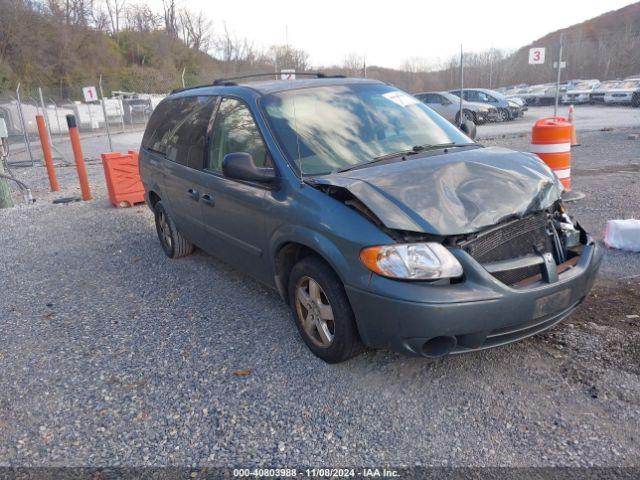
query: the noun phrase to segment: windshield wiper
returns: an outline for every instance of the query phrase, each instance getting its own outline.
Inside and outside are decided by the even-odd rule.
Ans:
[[[454,142],[448,142],[450,143],[433,144],[417,145],[408,150],[393,152],[376,157],[371,160],[347,167],[335,170],[335,172],[340,173],[363,167],[386,160],[397,157],[403,157],[416,154],[425,151],[451,147],[460,147],[464,146],[477,145],[476,143],[470,143],[458,144]]]

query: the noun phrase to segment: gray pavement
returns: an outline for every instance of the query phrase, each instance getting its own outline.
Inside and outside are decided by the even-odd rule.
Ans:
[[[79,194],[74,168],[58,168],[62,192],[48,193],[43,168],[16,169],[17,174],[34,188],[37,204],[0,211],[0,465],[41,466],[83,465],[96,466],[171,465],[260,466],[426,465],[447,466],[640,465],[640,335],[634,315],[640,314],[640,255],[607,250],[602,274],[591,297],[571,318],[547,333],[502,348],[431,362],[383,351],[370,351],[344,364],[328,366],[311,355],[301,341],[278,295],[201,251],[177,262],[166,258],[157,243],[152,216],[145,206],[117,210],[108,206],[101,164],[88,162],[94,201],[61,205],[51,204],[54,198]],[[638,175],[640,143],[625,140],[630,129],[582,134],[583,146],[575,150],[575,187],[588,195],[570,207],[599,239],[608,218],[640,217]],[[521,149],[527,139],[515,137],[496,142]],[[122,150],[137,146],[134,137],[122,143]]]
[[[634,128],[640,126],[640,109],[627,106],[581,105],[576,105],[574,113],[574,123],[578,132],[592,131],[604,129],[611,129]],[[553,117],[554,106],[545,106],[535,107],[531,106],[524,116],[513,121],[483,125],[478,128],[478,135],[480,139],[508,136],[513,136],[522,134],[530,135],[533,124],[540,118]],[[558,109],[558,116],[567,118],[568,114],[568,105],[560,105]]]

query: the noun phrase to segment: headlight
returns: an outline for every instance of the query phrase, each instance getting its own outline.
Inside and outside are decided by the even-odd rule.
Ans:
[[[380,275],[397,279],[426,280],[459,277],[463,274],[462,267],[458,261],[445,247],[438,243],[414,243],[410,244],[400,244],[384,246],[375,246],[364,248],[360,253],[360,258],[363,264],[370,270]]]

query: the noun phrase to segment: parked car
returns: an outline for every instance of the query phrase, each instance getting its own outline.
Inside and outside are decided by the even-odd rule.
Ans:
[[[561,97],[561,103],[566,104],[583,104],[591,102],[591,93],[600,85],[600,81],[596,79],[592,79],[590,80],[581,80],[573,81]]]
[[[598,86],[594,88],[590,94],[590,103],[595,104],[604,103],[604,97],[607,91],[616,88],[620,84],[620,80],[614,80],[608,81],[601,82]]]
[[[607,104],[624,104],[631,105],[634,100],[634,96],[640,89],[640,79],[627,79],[622,81],[616,86],[606,91],[604,97],[604,102]],[[635,95],[636,102],[640,101],[637,95]],[[638,106],[637,102],[634,106]]]
[[[554,104],[555,100],[556,87],[555,84],[545,84],[541,85],[536,85],[529,87],[528,91],[519,95],[526,100],[528,106],[541,106]]]
[[[506,97],[502,94],[496,91],[487,89],[475,89],[464,89],[462,95],[465,100],[472,102],[488,104],[497,109],[498,113],[498,121],[507,121],[517,117],[513,112]],[[460,97],[460,90],[452,90],[449,92],[459,97]]]
[[[512,98],[507,98],[509,105],[510,112],[513,119],[519,118],[520,117],[524,117],[524,113],[528,110],[528,108],[525,101],[517,97]]]
[[[413,95],[418,99],[455,125],[460,125],[460,98],[448,92],[421,92]],[[497,109],[486,104],[463,101],[462,107],[464,117],[477,125],[483,124],[489,121],[495,121],[499,118]]]
[[[588,294],[601,261],[601,248],[564,209],[558,177],[534,155],[474,143],[453,125],[412,96],[380,81],[324,77],[316,79],[238,83],[233,79],[173,93],[158,105],[147,124],[140,151],[140,171],[147,203],[154,212],[158,237],[165,254],[173,259],[190,254],[196,245],[276,290],[288,304],[301,337],[312,352],[327,362],[340,362],[358,353],[362,344],[431,358],[506,344],[550,328],[570,314]],[[202,296],[220,295],[213,284],[201,286]]]

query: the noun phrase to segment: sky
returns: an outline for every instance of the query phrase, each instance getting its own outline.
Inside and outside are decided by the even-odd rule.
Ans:
[[[220,32],[225,22],[229,30],[238,36],[250,39],[258,46],[287,43],[307,51],[313,66],[341,64],[350,53],[366,56],[366,64],[398,69],[407,58],[423,58],[436,65],[459,52],[461,43],[466,51],[476,51],[492,48],[515,50],[552,31],[578,23],[634,2],[627,0],[477,0],[438,1],[374,0],[365,1],[331,0],[308,1],[298,0],[244,0],[234,1],[208,0],[177,0],[184,6],[194,11],[202,10],[214,21],[214,31]],[[147,0],[154,9],[162,10],[162,0]]]

